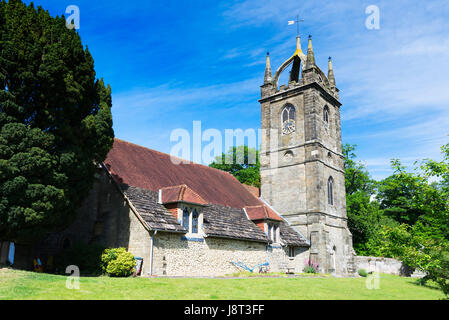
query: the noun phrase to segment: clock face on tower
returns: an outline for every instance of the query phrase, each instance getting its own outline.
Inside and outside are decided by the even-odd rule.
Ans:
[[[282,134],[284,135],[288,135],[295,132],[296,128],[295,123],[295,121],[291,119],[284,121],[282,128]]]

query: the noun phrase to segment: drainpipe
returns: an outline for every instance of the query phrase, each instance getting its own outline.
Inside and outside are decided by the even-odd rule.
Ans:
[[[159,230],[155,230],[152,235],[150,234],[151,243],[150,248],[150,270],[149,275],[152,276],[153,274],[153,252],[154,242],[154,238],[156,235],[158,231]]]

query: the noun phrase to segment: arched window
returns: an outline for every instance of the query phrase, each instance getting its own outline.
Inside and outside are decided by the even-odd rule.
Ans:
[[[334,182],[332,177],[330,177],[327,184],[328,188],[328,203],[329,205],[333,205],[334,203],[334,193],[333,186]]]
[[[282,111],[281,115],[282,127],[282,133],[283,135],[287,135],[292,133],[296,131],[296,111],[293,105],[289,104],[287,105],[286,105]]]
[[[198,233],[198,217],[199,217],[198,213],[196,209],[193,209],[192,214],[192,233]]]
[[[188,209],[186,207],[183,211],[182,224],[182,225],[189,233],[189,220],[190,214]]]

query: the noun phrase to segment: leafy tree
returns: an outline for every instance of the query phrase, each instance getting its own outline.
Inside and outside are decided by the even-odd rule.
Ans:
[[[41,7],[27,6],[19,0],[0,0],[0,239],[22,241],[34,239],[48,232],[63,227],[72,221],[78,207],[92,186],[96,165],[104,160],[113,143],[111,88],[96,78],[93,59],[88,49],[83,47],[79,34],[67,28],[64,16],[54,18]]]
[[[381,207],[386,212],[384,213],[398,222],[412,225],[416,223],[419,217],[425,213],[425,207],[422,205],[425,199],[417,199],[426,196],[422,192],[423,189],[427,189],[430,187],[427,182],[426,178],[412,173],[406,172],[405,168],[398,159],[396,159],[391,161],[394,174],[381,181],[379,184],[379,188],[377,197],[380,201]]]
[[[442,147],[444,157],[443,161],[426,160],[420,165],[421,173],[407,173],[398,161],[392,161],[396,171],[395,175],[397,181],[388,181],[388,188],[392,185],[395,192],[388,193],[388,199],[392,199],[391,203],[395,207],[398,203],[406,209],[405,218],[400,226],[382,228],[379,238],[370,240],[367,247],[376,248],[378,255],[397,258],[401,260],[409,266],[423,271],[427,274],[423,281],[432,280],[438,284],[445,294],[449,296],[449,190],[446,185],[449,180],[449,144]],[[439,183],[429,183],[434,179],[439,179]]]
[[[373,251],[366,245],[371,238],[377,237],[379,229],[384,225],[394,225],[394,221],[384,216],[383,211],[380,207],[379,203],[373,199],[376,191],[376,181],[371,178],[367,169],[361,162],[357,162],[355,152],[357,145],[344,144],[343,150],[345,170],[346,201],[348,221],[348,226],[353,236],[353,247],[357,254],[362,255],[373,255]]]
[[[227,153],[223,153],[221,157],[219,157],[212,163],[208,166],[228,172],[234,176],[238,180],[242,183],[260,188],[260,169],[259,152],[253,148],[249,148],[246,146],[232,147]]]
[[[366,195],[370,195],[374,194],[376,183],[370,176],[366,168],[362,163],[355,160],[357,156],[354,152],[358,145],[343,144],[343,150],[345,173],[345,180],[346,194],[350,195],[359,192],[361,192]]]

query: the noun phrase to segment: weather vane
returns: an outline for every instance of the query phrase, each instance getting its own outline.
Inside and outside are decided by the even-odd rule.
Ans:
[[[299,36],[299,24],[300,22],[304,22],[304,19],[299,19],[299,15],[297,15],[297,19],[296,20],[292,20],[288,21],[288,25],[292,25],[296,23],[297,27],[297,36]]]

